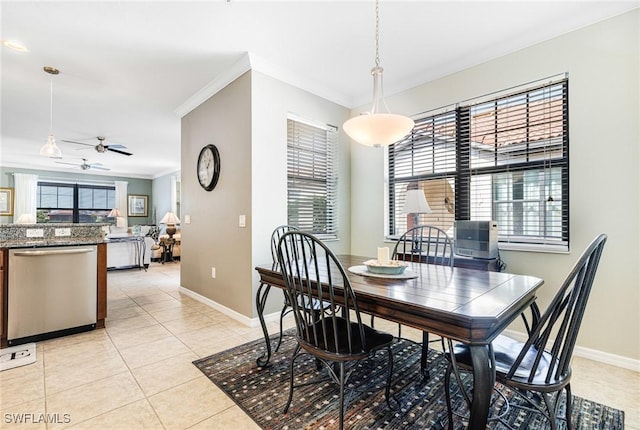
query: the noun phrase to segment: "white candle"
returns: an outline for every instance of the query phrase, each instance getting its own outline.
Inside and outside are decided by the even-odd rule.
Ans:
[[[387,247],[378,247],[377,250],[378,261],[379,263],[384,265],[388,264],[390,259],[389,248]]]

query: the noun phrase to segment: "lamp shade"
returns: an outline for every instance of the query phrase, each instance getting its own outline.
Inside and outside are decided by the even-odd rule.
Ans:
[[[15,224],[36,224],[36,218],[33,214],[29,213],[25,213],[21,215],[20,215],[16,221],[15,220]]]
[[[421,189],[411,189],[406,192],[405,203],[402,212],[407,214],[426,213],[431,213],[432,211],[426,199],[424,191]]]
[[[167,212],[161,220],[160,223],[163,224],[175,224],[180,223],[180,219],[172,212]]]
[[[52,158],[61,158],[62,154],[60,148],[56,144],[53,134],[49,134],[47,141],[41,148],[40,151],[40,155],[45,156]]]
[[[121,217],[122,215],[119,209],[117,208],[113,208],[109,213],[107,216],[110,217]]]
[[[351,118],[343,124],[343,128],[346,134],[351,138],[361,144],[374,147],[385,146],[395,143],[410,133],[414,126],[414,122],[411,118],[401,115],[389,113],[367,113]]]

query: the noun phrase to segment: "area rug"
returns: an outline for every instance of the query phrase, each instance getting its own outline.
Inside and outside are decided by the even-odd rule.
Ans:
[[[265,352],[264,340],[254,341],[193,362],[209,379],[221,389],[253,419],[261,428],[289,430],[298,429],[338,429],[338,386],[329,380],[295,389],[292,403],[287,414],[282,413],[287,400],[289,387],[289,364],[296,341],[291,329],[284,338],[279,351],[273,354],[269,364],[264,367],[258,367],[255,360]],[[345,429],[441,429],[447,427],[447,413],[443,382],[446,361],[441,353],[431,349],[428,358],[430,377],[427,381],[420,374],[420,345],[407,340],[399,340],[393,344],[394,371],[391,391],[401,406],[396,412],[389,409],[384,397],[386,353],[382,352],[359,365],[352,375],[350,381],[354,387],[365,387],[354,392],[345,414]],[[624,412],[613,408],[574,396],[573,421],[576,429],[624,430]],[[505,419],[513,428],[528,429],[549,428],[548,422],[539,414],[511,407]],[[317,372],[313,358],[305,356],[296,360],[296,383],[318,379],[326,374],[326,370]],[[466,407],[459,391],[452,384],[454,409],[464,411]],[[505,387],[500,387],[512,405],[523,402]],[[456,429],[466,428],[466,419],[456,417],[453,424]],[[492,414],[504,409],[502,401],[497,395]],[[488,427],[494,429],[507,428],[495,420]],[[558,415],[563,417],[565,409],[563,395]],[[566,423],[559,420],[559,429],[566,429]]]

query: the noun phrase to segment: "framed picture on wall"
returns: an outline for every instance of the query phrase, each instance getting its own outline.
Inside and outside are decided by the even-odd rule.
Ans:
[[[148,195],[128,195],[128,217],[148,217]]]
[[[13,216],[13,188],[0,188],[0,216]]]

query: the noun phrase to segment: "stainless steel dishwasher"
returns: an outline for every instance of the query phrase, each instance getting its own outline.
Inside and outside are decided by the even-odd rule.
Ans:
[[[87,246],[48,247],[24,249],[13,249],[9,251],[8,296],[8,343],[12,345],[74,333],[95,328],[97,304],[97,245]]]

